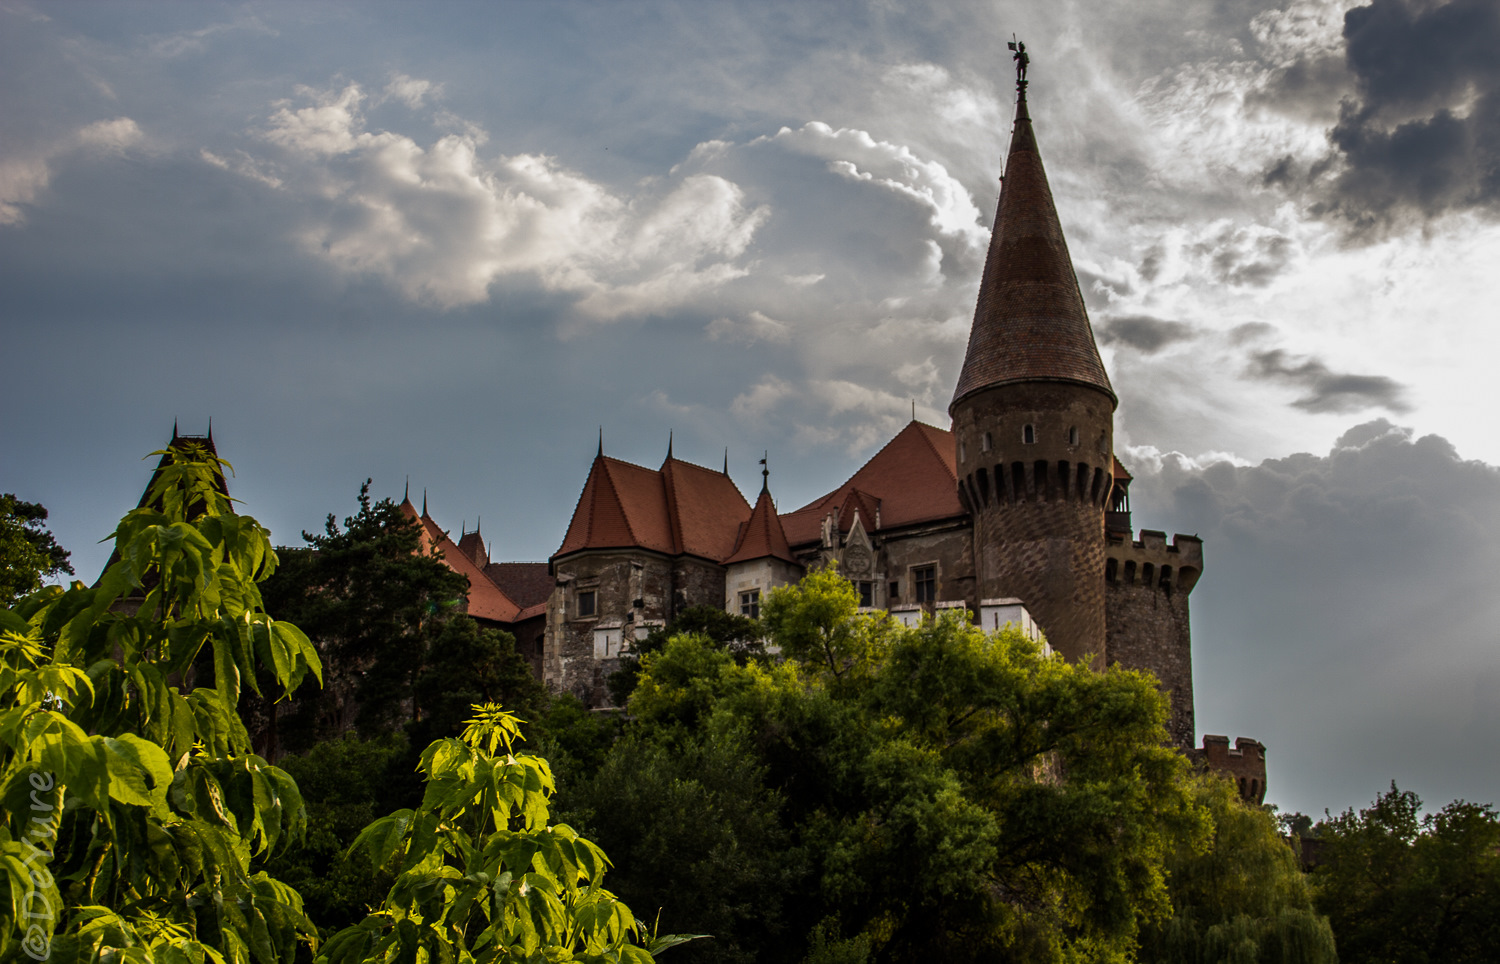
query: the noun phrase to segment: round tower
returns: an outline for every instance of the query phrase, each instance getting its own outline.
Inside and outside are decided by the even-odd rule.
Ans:
[[[1112,483],[1112,420],[1117,401],[1100,358],[1040,158],[1025,98],[1026,80],[1018,79],[1017,111],[996,218],[967,351],[950,411],[956,443],[959,496],[972,515],[978,599],[1015,597],[1026,605],[1054,648],[1072,662],[1094,655],[1102,669],[1105,653],[1105,515]]]

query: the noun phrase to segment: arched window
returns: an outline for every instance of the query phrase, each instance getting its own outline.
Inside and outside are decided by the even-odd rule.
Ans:
[[[1036,440],[1036,435],[1034,425],[1030,424],[1026,424],[1023,428],[1023,444],[1034,444]]]
[[[987,452],[991,450],[992,446],[992,438],[989,432],[983,433],[981,441],[982,451]]]
[[[1106,561],[1105,575],[1106,583],[1112,585],[1115,583],[1118,573],[1118,560],[1111,558]]]
[[[1075,426],[1069,428],[1068,443],[1071,446],[1077,446],[1079,443],[1079,429]]]

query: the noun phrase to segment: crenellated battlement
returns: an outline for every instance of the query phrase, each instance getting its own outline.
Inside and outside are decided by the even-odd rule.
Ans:
[[[1239,794],[1247,802],[1258,805],[1264,801],[1266,786],[1265,746],[1260,741],[1245,737],[1237,737],[1231,749],[1229,737],[1221,735],[1203,735],[1202,749],[1192,751],[1189,756],[1201,766],[1220,773],[1236,783]]]
[[[1142,529],[1139,539],[1133,541],[1124,536],[1111,535],[1106,542],[1105,581],[1111,587],[1135,586],[1159,588],[1169,592],[1176,590],[1185,593],[1191,592],[1203,570],[1202,540],[1196,536],[1175,534],[1169,545],[1164,531]]]

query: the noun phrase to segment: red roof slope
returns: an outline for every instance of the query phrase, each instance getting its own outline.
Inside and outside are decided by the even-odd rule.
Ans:
[[[964,363],[950,409],[975,390],[1018,381],[1069,381],[1089,385],[1115,397],[1097,348],[1035,139],[1023,88],[1017,100],[1017,112],[991,241]]]
[[[734,551],[724,562],[728,564],[770,557],[794,563],[798,562],[793,554],[767,488],[763,487],[748,521],[740,527],[740,536]]]
[[[425,511],[420,516],[407,498],[400,507],[403,514],[418,521],[423,526],[419,550],[428,555],[440,550],[444,564],[468,579],[467,612],[470,616],[505,623],[514,622],[522,609],[463,551],[448,536]]]
[[[669,457],[660,470],[653,470],[601,455],[596,456],[563,542],[553,558],[588,549],[617,548],[643,548],[671,555],[687,553],[720,562],[733,551],[739,525],[750,517],[750,506],[726,474]]]
[[[831,512],[839,511],[841,532],[852,524],[852,508],[857,506],[866,529],[875,530],[874,508],[879,509],[879,528],[884,529],[959,516],[964,512],[957,498],[956,443],[951,432],[913,420],[838,489],[804,507],[780,517],[786,535],[793,546],[819,540],[822,519]]]

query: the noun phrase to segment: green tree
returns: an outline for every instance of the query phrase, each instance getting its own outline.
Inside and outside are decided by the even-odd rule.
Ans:
[[[1173,916],[1168,920],[1154,922],[1143,929],[1140,960],[1162,964],[1232,964],[1243,961],[1270,964],[1337,964],[1334,937],[1326,918],[1314,912],[1310,885],[1270,810],[1243,803],[1231,781],[1211,772],[1193,779],[1194,793],[1208,814],[1212,830],[1205,841],[1177,840],[1166,857]]]
[[[882,616],[859,614],[853,588],[829,571],[771,593],[763,621],[787,658],[781,665],[740,664],[695,636],[674,637],[660,653],[648,655],[629,709],[644,737],[679,755],[703,739],[727,741],[755,760],[789,837],[785,852],[802,854],[807,872],[783,887],[787,940],[756,947],[760,960],[992,961],[1125,960],[1142,924],[1171,914],[1164,854],[1179,840],[1202,841],[1208,817],[1188,786],[1186,760],[1164,746],[1165,701],[1149,677],[1116,669],[1101,672],[1043,655],[1039,644],[1013,631],[986,635],[962,619],[946,616],[909,630]]]
[[[297,944],[316,940],[297,893],[259,869],[264,860],[303,832],[303,802],[291,777],[254,755],[236,710],[242,686],[256,687],[259,667],[279,694],[322,672],[315,649],[299,629],[265,614],[258,585],[277,565],[266,531],[252,518],[235,514],[219,487],[222,462],[195,445],[166,452],[146,505],[127,514],[113,533],[116,556],[96,587],[44,588],[0,613],[0,796],[5,804],[0,840],[0,958],[166,962],[290,960]],[[212,685],[193,685],[199,653],[206,653]]]
[[[459,614],[445,620],[428,645],[428,654],[411,687],[419,716],[407,726],[413,745],[424,746],[438,738],[460,734],[474,704],[504,704],[528,722],[538,719],[550,702],[545,686],[537,680],[528,661],[517,652],[514,636],[507,632],[481,628],[475,619]]]
[[[307,549],[282,551],[283,565],[265,588],[267,609],[302,626],[328,660],[330,680],[327,692],[296,701],[288,719],[278,722],[280,740],[290,749],[303,751],[319,740],[336,736],[355,725],[367,738],[396,731],[414,716],[414,684],[426,665],[432,643],[469,588],[464,577],[447,568],[439,558],[418,554],[420,527],[389,499],[372,502],[367,479],[358,495],[359,511],[339,525],[330,513],[323,534],[302,533]]]
[[[683,635],[692,635],[704,638],[742,664],[752,660],[764,660],[768,657],[763,638],[764,632],[758,621],[711,606],[701,605],[684,609],[663,627],[654,628],[647,636],[632,647],[632,653],[622,658],[620,669],[610,675],[607,682],[614,705],[621,706],[626,704],[636,685],[640,674],[640,658],[646,654],[661,651],[672,637]]]
[[[2,494],[0,498],[0,606],[10,606],[15,600],[40,588],[44,579],[74,572],[69,560],[70,553],[60,547],[44,525],[48,515],[46,508],[39,504],[22,501],[13,494]]]
[[[359,924],[339,932],[327,942],[318,960],[334,964],[414,960],[651,962],[653,953],[689,939],[675,936],[650,937],[626,905],[601,886],[608,862],[603,851],[565,825],[548,822],[554,781],[546,760],[513,750],[520,733],[518,720],[494,705],[481,706],[460,738],[445,738],[429,746],[420,760],[427,788],[420,809],[400,811],[370,824],[353,846],[367,855],[373,872],[392,871],[396,878],[383,903]]]
[[[1313,875],[1319,909],[1328,915],[1344,961],[1425,964],[1429,962],[1477,962],[1493,960],[1495,947],[1500,947],[1500,817],[1492,806],[1455,801],[1436,813],[1423,816],[1420,798],[1392,783],[1390,790],[1357,814],[1353,809],[1319,823],[1320,853]]]

